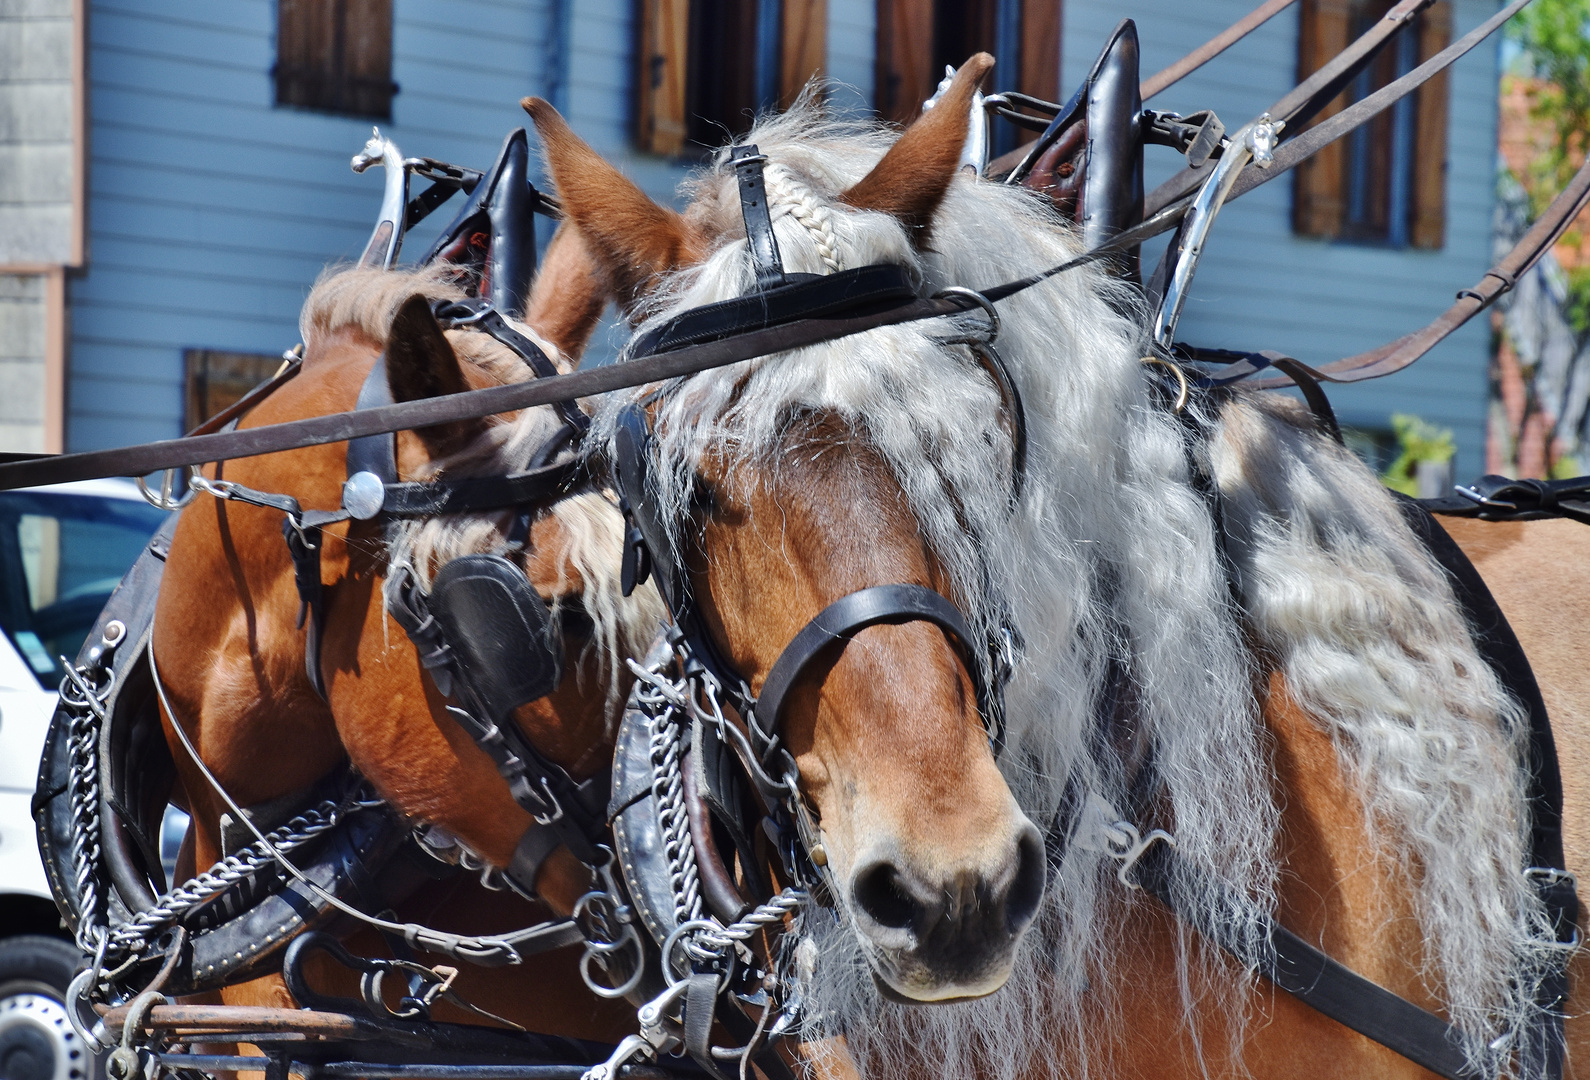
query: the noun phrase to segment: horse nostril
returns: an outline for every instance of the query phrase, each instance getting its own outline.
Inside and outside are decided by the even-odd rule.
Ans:
[[[899,872],[890,864],[883,861],[858,874],[853,889],[853,897],[858,908],[881,926],[896,929],[910,929],[914,927],[918,912],[918,904],[901,882]]]
[[[1006,920],[1008,932],[1018,934],[1027,927],[1036,915],[1045,890],[1047,874],[1045,849],[1036,829],[1029,823],[1019,836],[1017,847],[1018,864],[1006,901]]]

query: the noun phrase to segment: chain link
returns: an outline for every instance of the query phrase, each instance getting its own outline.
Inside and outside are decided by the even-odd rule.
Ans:
[[[60,688],[60,709],[70,718],[68,725],[70,750],[69,785],[72,834],[71,853],[75,885],[80,899],[76,943],[83,952],[95,954],[105,928],[100,909],[98,872],[101,864],[98,754],[99,731],[106,714],[106,704],[115,685],[115,676],[108,664],[100,661],[81,667],[62,662],[65,672]]]

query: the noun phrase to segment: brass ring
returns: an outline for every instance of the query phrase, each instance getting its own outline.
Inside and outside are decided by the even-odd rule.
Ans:
[[[1173,405],[1173,412],[1179,414],[1183,412],[1188,403],[1190,396],[1190,384],[1184,372],[1179,366],[1172,362],[1156,356],[1145,356],[1140,359],[1140,363],[1157,365],[1165,367],[1175,375],[1178,383],[1178,391],[1176,399]]]

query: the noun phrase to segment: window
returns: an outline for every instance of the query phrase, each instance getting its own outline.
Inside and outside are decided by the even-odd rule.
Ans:
[[[674,157],[721,144],[729,137],[747,131],[758,110],[789,104],[810,78],[821,73],[826,51],[827,0],[641,0],[641,36],[637,140],[643,150]]]
[[[92,481],[64,487],[0,492],[0,627],[46,689],[53,689],[63,677],[58,657],[75,658],[115,586],[167,515],[144,502],[125,481]]]
[[[1396,247],[1440,248],[1444,241],[1444,201],[1448,84],[1444,73],[1300,166],[1294,178],[1293,224],[1297,234]],[[1414,26],[1396,35],[1343,93],[1320,113],[1321,120],[1393,81],[1447,46],[1451,32],[1451,0],[1440,0],[1420,15]],[[1301,15],[1299,72],[1305,78],[1383,17],[1392,5],[1390,0],[1305,0]]]
[[[986,50],[997,58],[991,84],[997,89],[1011,89],[1049,100],[1058,100],[1062,0],[877,0],[876,108],[884,118],[903,125],[913,119],[943,76],[946,66],[958,66],[973,53]],[[1011,125],[1002,123],[993,127],[995,155],[1013,147],[1019,135]]]
[[[202,349],[184,350],[185,387],[184,430],[189,431],[234,403],[255,387],[273,376],[283,366],[283,357]]]
[[[392,80],[392,0],[278,0],[277,61],[274,72],[277,104],[377,119],[391,119],[391,99],[398,89]]]

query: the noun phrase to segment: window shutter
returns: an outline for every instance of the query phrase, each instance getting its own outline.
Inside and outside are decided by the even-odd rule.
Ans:
[[[687,47],[689,32],[689,0],[641,0],[641,47],[638,51],[641,67],[638,76],[637,142],[642,151],[673,157],[683,154],[686,136]]]
[[[341,46],[344,106],[342,110],[356,115],[390,118],[393,92],[392,69],[392,0],[340,0],[344,8],[344,22]]]
[[[1293,229],[1298,235],[1333,238],[1341,233],[1344,210],[1344,140],[1337,140],[1319,151],[1295,169],[1293,191]],[[1351,0],[1304,0],[1300,7],[1298,81],[1313,73],[1347,47],[1351,14]],[[1339,96],[1319,112],[1316,122],[1334,115],[1344,107],[1344,96]]]
[[[781,107],[788,107],[810,79],[823,73],[826,64],[828,0],[783,0],[782,52],[779,76],[779,102]]]
[[[1019,72],[1019,91],[1045,100],[1063,102],[1060,86],[1060,59],[1063,0],[1022,0],[1021,9]],[[1036,138],[1038,133],[1022,130],[1018,141],[1026,142]]]
[[[1416,248],[1439,249],[1444,245],[1446,160],[1449,101],[1449,71],[1443,71],[1417,90],[1414,154],[1411,197],[1410,243]],[[1421,64],[1450,44],[1452,29],[1452,10],[1450,0],[1440,0],[1422,13],[1418,55]]]
[[[875,108],[884,119],[897,123],[906,124],[917,115],[921,104],[932,92],[939,79],[932,71],[934,4],[921,0],[877,0],[877,23],[875,91]]]

